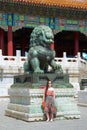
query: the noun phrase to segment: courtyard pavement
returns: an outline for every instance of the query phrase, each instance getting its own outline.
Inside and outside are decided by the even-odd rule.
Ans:
[[[8,103],[8,101],[3,101],[5,100],[1,101],[0,102],[0,130],[87,130],[87,107],[78,106],[78,108],[81,113],[81,117],[80,119],[66,120],[58,120],[51,122],[42,121],[38,122],[27,122],[20,120],[10,117],[5,116],[5,111],[7,107]]]

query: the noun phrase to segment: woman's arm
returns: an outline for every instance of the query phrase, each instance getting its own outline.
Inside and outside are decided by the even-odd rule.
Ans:
[[[54,93],[54,100],[55,98],[55,91]]]

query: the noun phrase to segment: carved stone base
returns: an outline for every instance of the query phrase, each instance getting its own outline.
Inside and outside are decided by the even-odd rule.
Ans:
[[[8,92],[10,96],[10,103],[9,103],[7,108],[5,112],[5,115],[16,118],[21,120],[28,121],[34,121],[45,120],[45,116],[44,115],[42,107],[41,109],[41,104],[44,90],[42,89],[38,89],[22,88],[10,88]],[[55,119],[69,119],[80,118],[80,112],[78,110],[77,104],[75,102],[73,98],[74,92],[73,88],[55,88],[56,96],[56,101],[55,101],[56,103],[57,111]]]
[[[40,108],[36,105],[31,106],[33,105],[27,105],[29,106],[17,104],[10,103],[9,102],[8,107],[6,111],[6,115],[12,117],[26,121],[35,121],[44,120],[44,117],[42,112],[37,112],[40,110],[37,110],[42,108]],[[36,108],[36,112],[35,110]]]

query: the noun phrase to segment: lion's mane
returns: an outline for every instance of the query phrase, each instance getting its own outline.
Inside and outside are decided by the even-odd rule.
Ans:
[[[39,45],[46,46],[48,41],[47,40],[46,33],[48,30],[49,34],[53,35],[52,36],[52,39],[54,39],[54,37],[52,31],[49,27],[44,25],[40,25],[40,26],[34,28],[34,29],[31,34],[30,39],[30,47],[38,46]]]

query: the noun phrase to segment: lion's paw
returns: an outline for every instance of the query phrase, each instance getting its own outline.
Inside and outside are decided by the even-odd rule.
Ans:
[[[44,73],[44,71],[40,69],[37,69],[33,72],[36,73]]]

